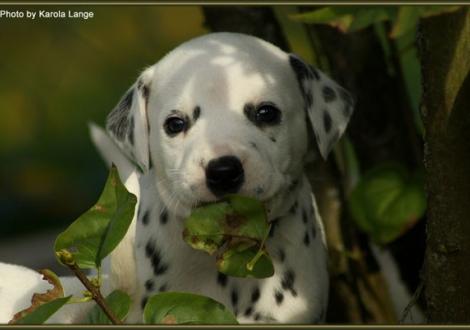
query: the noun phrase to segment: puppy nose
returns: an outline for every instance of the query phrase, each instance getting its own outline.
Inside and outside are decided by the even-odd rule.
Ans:
[[[214,159],[209,162],[206,168],[206,182],[207,186],[211,192],[218,197],[230,193],[236,193],[240,188],[244,180],[244,172],[243,167],[239,159],[234,156],[225,156]]]

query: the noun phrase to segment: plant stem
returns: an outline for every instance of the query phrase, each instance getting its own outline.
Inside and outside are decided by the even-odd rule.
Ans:
[[[67,265],[86,288],[87,290],[91,292],[93,299],[103,311],[113,324],[118,325],[122,325],[123,323],[119,318],[115,316],[111,309],[108,306],[99,289],[94,285],[90,281],[77,265],[76,263],[69,263],[65,265]]]
[[[256,263],[263,254],[263,248],[272,226],[272,223],[270,223],[268,228],[263,239],[261,243],[258,251],[251,261],[246,264],[246,268],[250,271],[252,271]]]

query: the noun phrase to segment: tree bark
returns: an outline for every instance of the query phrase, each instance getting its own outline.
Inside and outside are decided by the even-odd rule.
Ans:
[[[431,323],[468,323],[470,319],[470,245],[470,76],[470,14],[467,8],[458,12],[429,18],[422,20],[419,40],[420,58],[422,63],[423,85],[422,113],[426,133],[425,156],[428,202],[427,245],[425,260],[425,292],[428,318]]]
[[[247,6],[248,7],[236,6],[203,6],[203,11],[205,19],[204,26],[214,32],[237,32],[255,36],[267,41],[287,51],[289,47],[281,28],[271,8],[265,6],[261,7]]]
[[[324,53],[333,65],[330,66],[332,74],[346,87],[350,89],[357,98],[356,108],[347,131],[358,157],[361,171],[366,171],[385,162],[396,162],[405,165],[411,172],[422,166],[422,142],[414,125],[410,103],[407,97],[403,79],[401,73],[396,50],[391,53],[389,64],[375,32],[372,28],[346,34],[327,26],[313,26],[311,31],[317,35]],[[388,245],[398,262],[402,277],[409,290],[414,291],[418,287],[420,280],[419,274],[424,257],[425,243],[424,218],[415,227],[393,242]]]

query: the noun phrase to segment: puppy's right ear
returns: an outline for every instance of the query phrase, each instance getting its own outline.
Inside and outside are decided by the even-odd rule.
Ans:
[[[106,122],[106,129],[108,133],[124,154],[143,172],[149,170],[149,127],[147,111],[147,107],[150,91],[150,85],[153,74],[153,67],[150,67],[141,74],[136,83],[131,86],[107,117]]]

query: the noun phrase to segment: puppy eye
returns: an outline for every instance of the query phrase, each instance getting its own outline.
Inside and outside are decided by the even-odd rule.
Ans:
[[[185,130],[187,126],[187,122],[183,119],[179,117],[171,117],[167,118],[164,124],[164,128],[166,133],[171,136],[175,135]]]
[[[271,104],[262,104],[256,109],[255,116],[255,121],[260,124],[265,124],[272,125],[277,124],[279,123],[281,118],[281,114],[280,110],[273,105]]]

